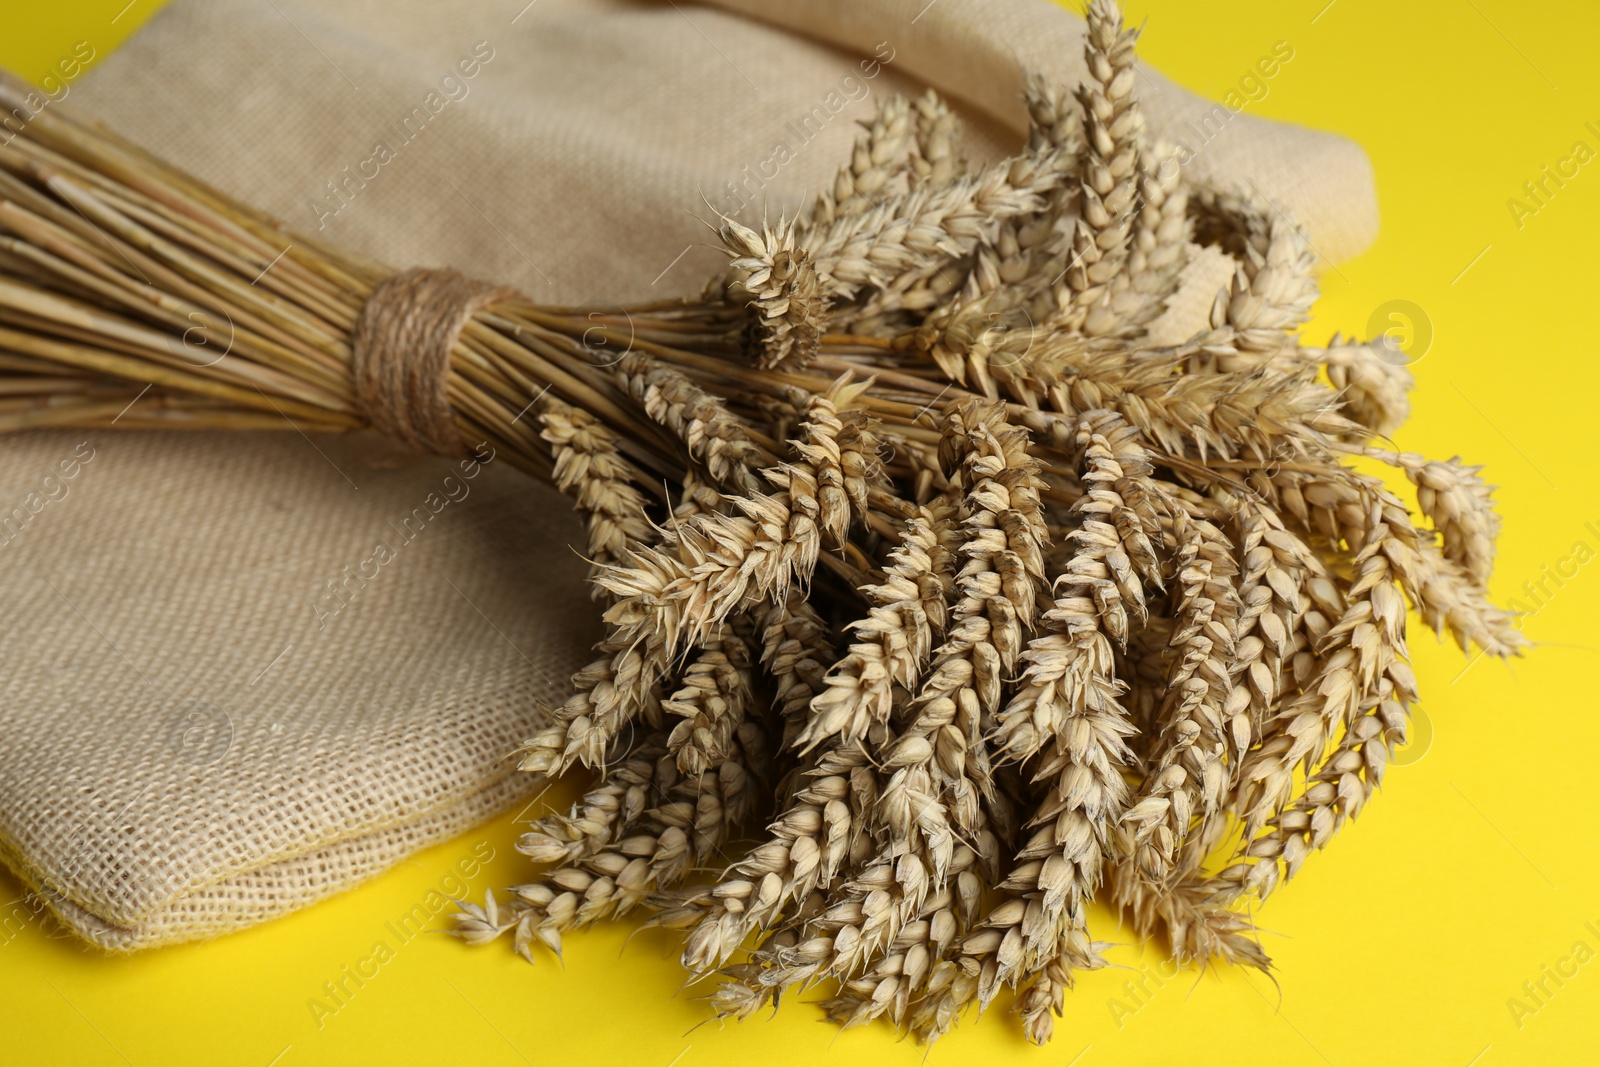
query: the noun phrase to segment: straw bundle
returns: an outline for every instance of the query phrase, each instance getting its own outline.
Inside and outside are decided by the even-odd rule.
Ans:
[[[0,426],[381,428],[423,448],[456,453],[480,444],[571,494],[583,514],[608,633],[566,702],[521,753],[523,770],[552,777],[593,767],[598,781],[570,811],[537,820],[519,847],[548,871],[458,916],[463,937],[559,950],[567,929],[636,910],[687,936],[683,964],[695,977],[721,972],[717,1014],[745,1017],[792,988],[834,982],[829,1013],[848,1026],[883,1017],[925,1040],[1010,987],[1030,1039],[1045,1041],[1074,973],[1105,964],[1086,924],[1089,902],[1105,898],[1182,960],[1268,964],[1239,902],[1270,893],[1366,804],[1404,731],[1416,687],[1405,658],[1406,602],[1433,628],[1499,656],[1517,653],[1522,638],[1485,594],[1499,524],[1478,470],[1374,446],[1406,418],[1409,377],[1384,343],[1300,347],[1295,336],[1315,297],[1314,254],[1283,212],[1232,190],[1189,187],[1172,153],[1147,141],[1134,91],[1134,34],[1107,0],[1089,8],[1088,82],[1074,90],[1029,80],[1030,139],[1013,159],[968,171],[955,116],[934,96],[886,101],[833,184],[803,216],[752,229],[724,219],[717,231],[731,261],[700,297],[627,307],[551,308],[444,271],[396,272],[301,236],[58,108],[36,114],[0,153]],[[1191,241],[1225,250],[1238,264],[1205,332],[1172,349],[1141,341],[1178,285]],[[1419,517],[1381,481],[1350,466],[1363,456],[1396,466],[1416,485]],[[19,107],[27,88],[4,82],[0,106]]]

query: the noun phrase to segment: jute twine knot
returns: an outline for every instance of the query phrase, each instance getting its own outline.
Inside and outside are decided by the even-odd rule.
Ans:
[[[451,352],[459,335],[473,315],[492,304],[519,296],[515,290],[467,277],[449,269],[413,268],[390,276],[375,289],[361,311],[353,337],[352,373],[360,407],[372,425],[410,446],[448,456],[464,456],[468,449],[458,430],[447,393]]]

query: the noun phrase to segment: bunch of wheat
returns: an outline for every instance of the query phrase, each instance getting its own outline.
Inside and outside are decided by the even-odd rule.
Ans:
[[[51,109],[0,153],[0,426],[378,426],[439,452],[481,440],[572,495],[583,515],[608,633],[546,730],[526,743],[521,769],[551,778],[594,767],[599,780],[569,812],[538,819],[518,847],[548,869],[505,901],[466,906],[457,929],[474,943],[509,934],[526,957],[583,924],[636,911],[686,935],[683,964],[694,977],[722,974],[713,1010],[742,1018],[792,988],[831,982],[830,1014],[848,1026],[881,1017],[925,1040],[1011,987],[1030,1039],[1045,1041],[1075,972],[1105,965],[1085,919],[1098,893],[1181,960],[1268,964],[1240,901],[1269,894],[1370,798],[1417,697],[1404,646],[1407,600],[1429,626],[1498,656],[1517,653],[1521,635],[1485,594],[1499,524],[1477,469],[1374,446],[1406,418],[1409,376],[1382,342],[1301,348],[1294,336],[1315,297],[1314,254],[1284,212],[1234,191],[1189,187],[1169,150],[1147,142],[1134,93],[1134,38],[1109,0],[1089,7],[1088,81],[1074,93],[1029,79],[1029,142],[1015,158],[968,171],[956,117],[935,97],[885,100],[836,181],[802,217],[757,229],[722,221],[730,268],[697,299],[611,309],[550,308],[433,272],[399,274],[299,236],[106,133]],[[1179,285],[1190,241],[1223,249],[1238,262],[1204,332],[1171,349],[1142,340]],[[400,375],[363,355],[392,319],[404,320],[399,342],[438,353],[435,366]],[[1414,483],[1423,525],[1383,482],[1349,465],[1363,456],[1396,466]],[[411,322],[406,301],[444,303],[452,314]]]

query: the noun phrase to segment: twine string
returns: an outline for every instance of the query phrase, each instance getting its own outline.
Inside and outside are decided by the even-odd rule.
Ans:
[[[515,290],[474,279],[448,269],[415,268],[394,274],[378,285],[361,310],[353,337],[352,372],[359,406],[371,425],[415,449],[451,456],[464,456],[468,449],[461,437],[447,393],[451,353],[457,339],[474,314],[492,304],[519,296]]]

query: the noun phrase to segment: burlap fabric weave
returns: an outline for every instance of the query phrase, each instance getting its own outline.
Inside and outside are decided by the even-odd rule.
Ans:
[[[572,542],[582,534],[559,497],[498,463],[417,458],[371,436],[313,440],[287,428],[282,434],[35,432],[5,440],[0,463],[0,853],[71,930],[118,950],[215,935],[291,911],[356,883],[512,804],[531,788],[506,757],[533,726],[536,699],[558,699],[597,628]],[[53,106],[76,107],[302,231],[397,265],[445,264],[558,304],[649,299],[697,290],[722,260],[701,220],[721,211],[748,222],[794,209],[837,169],[877,95],[935,87],[962,106],[974,158],[995,158],[1021,140],[1023,67],[1079,82],[1082,20],[1044,0],[719,0],[717,6],[601,0],[383,0],[179,0]],[[1299,217],[1318,250],[1333,261],[1360,252],[1376,232],[1376,210],[1366,157],[1344,139],[1262,121],[1248,112],[1273,80],[1294,77],[1293,56],[1266,47],[1225,108],[1199,99],[1144,70],[1139,85],[1153,132],[1179,145],[1188,174],[1223,186],[1250,183]],[[1159,332],[1175,339],[1201,324],[1226,265],[1202,256]]]

